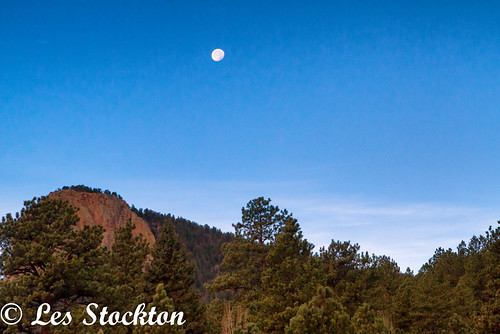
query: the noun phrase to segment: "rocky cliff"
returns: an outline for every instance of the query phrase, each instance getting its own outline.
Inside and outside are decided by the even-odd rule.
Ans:
[[[153,244],[155,239],[147,223],[135,213],[131,211],[129,205],[122,199],[109,194],[99,193],[78,192],[72,189],[66,189],[53,192],[49,194],[49,198],[57,198],[68,202],[73,206],[78,209],[77,213],[80,218],[77,226],[82,229],[84,225],[94,226],[99,224],[105,228],[105,232],[103,238],[103,245],[110,247],[114,241],[114,232],[125,225],[128,220],[132,221],[136,228],[133,232],[134,235],[142,234],[149,243]]]

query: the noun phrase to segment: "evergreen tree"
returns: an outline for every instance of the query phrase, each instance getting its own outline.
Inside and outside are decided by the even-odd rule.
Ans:
[[[359,253],[360,246],[357,244],[351,244],[349,241],[343,242],[333,240],[326,250],[323,246],[320,250],[320,256],[327,286],[331,287],[339,298],[339,300],[347,309],[350,315],[353,315],[355,311],[363,302],[363,293],[366,289],[366,282],[363,275],[370,263],[370,259],[367,253]]]
[[[36,319],[36,311],[42,303],[48,303],[53,311],[67,312],[77,309],[79,304],[85,304],[97,297],[99,289],[103,285],[101,273],[104,251],[100,246],[102,239],[103,227],[85,227],[82,231],[75,228],[79,218],[72,207],[65,202],[42,197],[25,202],[22,211],[14,217],[8,215],[2,219],[0,226],[0,274],[8,278],[0,282],[4,302],[17,303],[24,311],[23,320],[14,327],[10,327],[4,331],[32,333],[39,329],[31,324],[32,319]],[[57,332],[59,328],[54,326],[53,331]]]
[[[270,205],[271,199],[265,200],[262,196],[249,202],[246,206],[246,208],[242,208],[242,221],[234,225],[236,237],[240,237],[253,243],[255,242],[261,244],[270,243],[274,242],[276,236],[284,226],[285,222],[292,217],[290,216],[286,210],[281,210],[276,206]]]
[[[132,231],[135,229],[135,225],[129,220],[126,225],[116,230],[114,236],[114,241],[109,254],[106,269],[106,274],[107,284],[101,291],[101,303],[107,306],[112,311],[127,311],[135,309],[136,306],[144,301],[145,293],[145,286],[143,282],[143,272],[144,264],[149,253],[149,247],[147,242],[142,235],[133,237]]]
[[[386,326],[384,324],[381,318],[372,307],[368,304],[364,302],[358,309],[352,319],[352,323],[354,328],[354,333],[359,334],[370,334],[374,333],[381,334],[390,334],[390,329]]]
[[[360,279],[364,281],[365,290],[361,291],[362,299],[363,304],[369,304],[372,309],[381,317],[386,324],[391,324],[395,321],[394,306],[396,302],[396,297],[400,286],[403,282],[405,276],[401,272],[395,261],[387,256],[379,256],[371,255],[368,266],[363,272]]]
[[[346,310],[335,297],[333,290],[331,288],[319,286],[315,297],[307,303],[301,305],[294,317],[290,319],[289,325],[286,328],[286,334],[292,334],[312,333],[321,334],[344,334],[354,333],[350,317]]]
[[[187,333],[203,333],[203,310],[202,306],[199,302],[199,295],[194,288],[194,266],[188,259],[187,253],[178,238],[171,224],[163,224],[152,251],[152,261],[147,267],[145,274],[145,281],[151,287],[155,287],[159,284],[163,284],[165,290],[169,298],[172,298],[174,306],[180,311],[184,312],[186,323],[184,326]]]
[[[296,219],[289,217],[281,231],[276,237],[276,241],[272,246],[266,258],[266,268],[262,273],[262,284],[260,298],[250,304],[256,309],[253,319],[264,333],[283,333],[291,318],[296,314],[298,306],[310,300],[315,293],[318,285],[324,283],[320,277],[319,264],[312,256],[313,245],[303,238],[302,233]]]
[[[154,295],[152,297],[151,303],[148,304],[145,312],[149,313],[152,308],[155,307],[157,314],[166,311],[171,316],[173,312],[179,312],[175,308],[173,301],[168,295],[166,291],[163,283],[159,283],[156,287]],[[182,325],[177,325],[177,323],[173,325],[169,324],[165,324],[161,326],[157,325],[136,326],[133,332],[135,334],[161,334],[165,333],[180,334],[185,334],[186,332]]]
[[[261,276],[262,272],[266,267],[266,257],[272,243],[274,243],[276,236],[285,226],[285,222],[294,218],[285,210],[281,210],[276,206],[270,204],[271,200],[260,197],[249,202],[246,206],[242,208],[242,221],[233,225],[236,237],[234,241],[223,245],[222,250],[224,256],[222,266],[224,273],[216,278],[211,284],[207,285],[211,291],[221,292],[226,290],[230,290],[236,293],[237,300],[254,300],[257,296],[255,295],[261,286]]]

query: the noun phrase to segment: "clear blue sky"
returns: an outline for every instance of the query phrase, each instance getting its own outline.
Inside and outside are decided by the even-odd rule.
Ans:
[[[419,268],[438,246],[455,247],[458,241],[484,231],[500,217],[500,7],[497,2],[423,1],[342,2],[336,1],[199,1],[41,1],[1,1],[0,16],[0,215],[19,210],[24,199],[45,194],[63,185],[82,184],[118,191],[130,204],[176,214],[229,231],[247,200],[263,195],[293,212],[299,219],[307,238],[318,246],[328,244],[331,238],[358,242],[367,250],[392,256],[403,267]],[[227,56],[219,63],[209,57],[214,48],[222,48]]]

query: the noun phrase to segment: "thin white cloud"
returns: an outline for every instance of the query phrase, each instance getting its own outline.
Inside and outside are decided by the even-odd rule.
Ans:
[[[382,255],[388,255],[395,259],[402,269],[409,267],[416,271],[430,258],[438,247],[455,248],[461,240],[468,241],[473,235],[483,233],[489,225],[496,223],[497,214],[492,208],[465,207],[439,203],[383,203],[377,204],[358,201],[344,201],[337,199],[293,200],[287,201],[299,220],[308,239],[317,246],[327,246],[332,239],[341,240],[349,240],[360,244],[363,250]]]

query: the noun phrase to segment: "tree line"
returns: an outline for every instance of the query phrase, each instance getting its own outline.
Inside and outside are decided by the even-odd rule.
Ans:
[[[4,277],[0,282],[0,306],[13,301],[21,306],[26,316],[15,326],[0,325],[0,331],[7,333],[34,333],[40,330],[31,326],[28,319],[33,319],[35,310],[43,303],[49,303],[53,310],[68,311],[77,319],[84,316],[84,306],[92,302],[119,311],[133,310],[138,303],[146,303],[148,308],[184,311],[186,322],[183,326],[143,327],[139,326],[91,327],[84,328],[78,320],[67,326],[48,326],[42,331],[56,333],[92,332],[97,333],[399,333],[500,333],[500,227],[488,229],[485,234],[459,244],[456,250],[438,248],[433,256],[416,274],[409,270],[403,272],[390,257],[373,255],[360,251],[359,245],[350,242],[333,240],[329,246],[313,252],[314,246],[304,238],[298,222],[291,213],[271,204],[271,200],[261,197],[250,201],[242,210],[242,220],[234,225],[234,233],[220,248],[222,262],[214,276],[200,280],[206,282],[202,289],[196,286],[197,257],[185,247],[175,230],[175,217],[168,218],[152,211],[140,211],[140,215],[157,222],[156,243],[151,247],[140,237],[133,237],[131,223],[116,231],[115,242],[109,250],[101,247],[103,228],[98,226],[75,229],[78,218],[73,207],[60,200],[41,198],[26,202],[20,213],[3,217],[0,226],[0,274]]]

